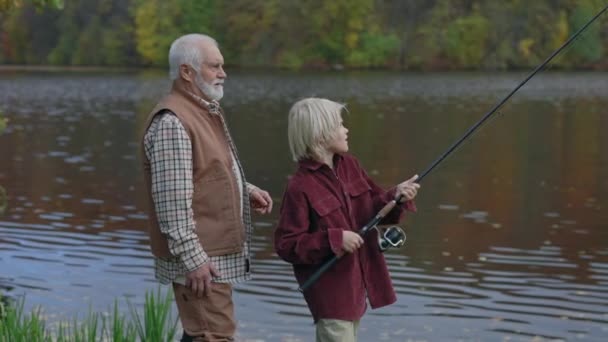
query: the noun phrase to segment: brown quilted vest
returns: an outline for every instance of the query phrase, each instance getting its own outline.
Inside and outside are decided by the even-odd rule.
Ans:
[[[145,127],[146,132],[154,117],[165,110],[169,110],[177,116],[190,138],[192,149],[194,192],[192,202],[192,207],[197,234],[205,252],[210,256],[224,255],[241,251],[245,240],[245,229],[241,214],[241,197],[236,178],[232,168],[232,157],[221,118],[216,114],[210,114],[208,110],[178,88],[174,87],[170,93],[162,99],[148,117]],[[148,199],[149,232],[151,249],[155,256],[164,258],[171,257],[166,238],[161,232],[158,222],[151,193],[151,165],[143,152],[144,173]]]

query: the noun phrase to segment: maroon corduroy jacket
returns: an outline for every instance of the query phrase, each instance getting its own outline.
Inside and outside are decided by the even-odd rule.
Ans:
[[[357,231],[372,219],[382,207],[395,197],[395,189],[388,191],[383,190],[372,181],[355,158],[348,154],[335,154],[334,159],[334,169],[311,159],[300,161],[299,168],[289,181],[283,198],[278,226],[275,232],[275,250],[280,257],[293,265],[295,275],[299,284],[303,284],[325,260],[341,250],[343,230]],[[359,320],[364,314],[366,307],[366,294],[373,309],[391,304],[397,300],[385,261],[377,243],[378,235],[374,229],[365,236],[363,246],[354,253],[345,255],[304,292],[304,296],[315,322],[321,319]],[[397,207],[383,219],[382,224],[397,223],[404,209],[416,211],[414,203],[407,200],[403,206]]]

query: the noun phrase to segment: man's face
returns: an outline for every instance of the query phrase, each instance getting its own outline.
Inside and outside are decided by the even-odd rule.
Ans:
[[[211,44],[204,44],[202,48],[205,61],[200,65],[196,71],[195,82],[200,91],[210,100],[220,100],[223,96],[223,85],[224,81],[227,76],[223,69],[224,60],[222,55],[218,48]]]

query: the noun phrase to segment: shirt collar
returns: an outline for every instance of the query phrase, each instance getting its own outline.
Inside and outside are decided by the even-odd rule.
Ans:
[[[199,96],[194,94],[183,87],[179,86],[174,83],[172,87],[172,91],[177,93],[184,97],[190,101],[204,109],[211,114],[222,115],[221,107],[218,101],[214,100],[208,101]]]
[[[189,96],[197,103],[202,107],[206,109],[209,113],[214,114],[221,114],[221,111],[220,113],[221,108],[219,102],[215,100],[209,101],[206,100],[190,92],[186,91],[186,94]]]

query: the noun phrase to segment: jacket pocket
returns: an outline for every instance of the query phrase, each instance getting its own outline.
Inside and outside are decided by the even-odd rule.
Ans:
[[[323,198],[315,200],[311,204],[315,212],[321,217],[326,217],[332,212],[340,208],[341,204],[338,199],[332,196],[328,196]]]
[[[352,197],[356,197],[361,195],[367,192],[371,191],[371,188],[365,179],[361,178],[349,183],[346,185],[346,189],[350,196]]]
[[[239,207],[234,204],[239,203],[238,192],[234,190],[228,173],[231,170],[223,170],[214,170],[199,182],[195,189],[193,196],[193,213],[198,235],[201,239],[201,243],[208,254],[213,255],[217,252],[236,249],[240,247],[244,238],[244,233],[240,219]]]

